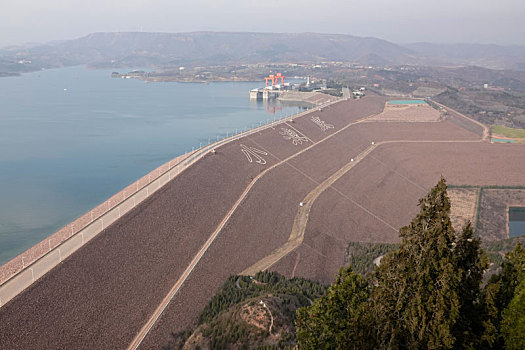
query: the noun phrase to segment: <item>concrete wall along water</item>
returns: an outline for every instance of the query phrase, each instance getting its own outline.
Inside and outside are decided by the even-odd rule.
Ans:
[[[47,238],[6,263],[0,267],[0,307],[77,250],[83,245],[138,204],[148,197],[182,171],[187,165],[184,161],[193,154],[188,152],[164,164],[125,188],[101,204],[64,227]]]

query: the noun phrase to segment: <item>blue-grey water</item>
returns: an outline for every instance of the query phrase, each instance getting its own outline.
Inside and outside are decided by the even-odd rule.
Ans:
[[[287,107],[270,114],[264,104],[250,102],[248,91],[261,83],[147,83],[133,79],[110,78],[110,70],[86,70],[83,66],[42,71],[16,77],[0,78],[0,264],[14,257],[97,205],[115,193],[168,160],[232,132],[299,112],[299,107]]]
[[[517,237],[525,234],[525,207],[509,207],[509,237]]]
[[[509,221],[509,236],[512,237],[516,237],[520,236],[525,235],[525,221]]]

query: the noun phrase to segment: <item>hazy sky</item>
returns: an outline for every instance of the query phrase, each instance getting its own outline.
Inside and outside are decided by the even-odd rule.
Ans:
[[[399,43],[423,41],[436,42],[469,42],[525,45],[525,0],[442,0],[438,1],[406,0],[261,0],[105,0],[0,0],[0,46],[30,42],[42,42],[80,37],[93,32],[108,31],[140,31],[181,32],[206,30],[217,31],[302,32],[339,33],[361,36],[372,36]]]

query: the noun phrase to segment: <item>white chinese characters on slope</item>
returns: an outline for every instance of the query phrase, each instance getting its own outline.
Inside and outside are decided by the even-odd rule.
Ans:
[[[268,153],[253,147],[249,147],[243,144],[240,145],[242,151],[246,157],[249,163],[252,163],[255,158],[255,162],[263,165],[266,164],[266,160],[260,156],[260,154],[264,155],[268,155]]]
[[[311,118],[311,121],[318,125],[322,131],[326,131],[330,129],[332,129],[335,127],[331,124],[327,124],[324,120],[323,122],[318,116],[315,116]]]
[[[282,137],[287,140],[291,140],[294,145],[302,144],[304,142],[308,142],[308,138],[304,136],[299,135],[298,133],[290,129],[285,128],[281,128],[281,131],[278,133],[284,136]]]

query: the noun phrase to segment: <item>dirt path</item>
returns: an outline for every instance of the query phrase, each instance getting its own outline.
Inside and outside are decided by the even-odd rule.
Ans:
[[[332,186],[335,182],[350,170],[379,146],[384,144],[399,143],[471,143],[482,142],[482,140],[430,141],[404,140],[378,142],[373,144],[341,168],[320,184],[306,196],[299,206],[288,241],[282,246],[276,249],[269,255],[263,258],[248,268],[241,272],[241,275],[253,275],[258,272],[266,270],[283,258],[295,249],[302,243],[308,220],[309,214],[314,203],[319,196],[327,189],[331,187],[337,192],[342,195],[342,193]],[[354,203],[358,206],[392,229],[397,233],[397,229],[355,201]],[[294,167],[298,171],[302,173],[300,170]]]
[[[353,125],[360,123],[375,115],[375,114],[349,123],[344,127],[316,142],[305,148],[282,160],[268,168],[255,177],[247,187],[215,230],[194,257],[183,273],[166,296],[158,306],[153,314],[135,337],[128,347],[128,350],[137,349],[160,317],[170,302],[174,297],[193,270],[236,210],[246,197],[255,184],[266,174],[273,169],[281,165],[298,156],[347,129]]]
[[[310,211],[314,202],[324,191],[335,183],[339,178],[345,174],[363,159],[379,145],[372,145],[320,184],[305,197],[299,206],[292,228],[290,236],[287,242],[276,250],[253,265],[241,272],[241,275],[253,275],[256,273],[267,269],[292,251],[302,243]],[[297,167],[296,170],[300,171]]]

